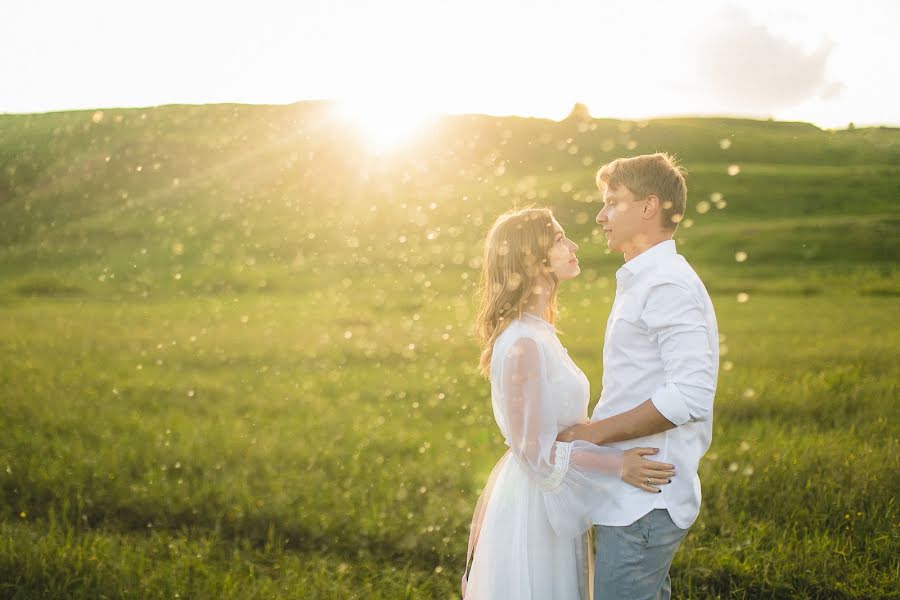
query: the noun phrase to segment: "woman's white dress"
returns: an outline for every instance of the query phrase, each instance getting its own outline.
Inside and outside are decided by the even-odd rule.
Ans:
[[[592,594],[591,561],[587,533],[591,526],[590,515],[594,500],[620,478],[622,452],[582,441],[567,443],[555,441],[559,432],[588,418],[589,382],[561,344],[551,323],[529,314],[513,321],[495,341],[491,364],[491,394],[495,419],[509,449],[493,470],[474,513],[469,544],[471,568],[463,581],[465,600],[588,600]]]

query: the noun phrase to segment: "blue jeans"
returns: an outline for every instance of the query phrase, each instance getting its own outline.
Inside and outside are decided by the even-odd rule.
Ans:
[[[666,509],[656,509],[627,526],[596,526],[596,558],[594,580],[594,600],[669,600],[671,593],[671,584],[668,572],[676,551],[688,531],[675,525]]]

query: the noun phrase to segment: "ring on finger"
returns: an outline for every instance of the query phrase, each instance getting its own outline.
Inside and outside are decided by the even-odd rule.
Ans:
[[[649,477],[647,477],[645,483],[646,485],[650,485],[651,482],[651,478]]]

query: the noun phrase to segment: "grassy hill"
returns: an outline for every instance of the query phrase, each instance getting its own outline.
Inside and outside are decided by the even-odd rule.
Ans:
[[[728,207],[688,215],[697,228],[681,227],[685,253],[701,266],[717,267],[722,278],[733,272],[732,252],[740,246],[753,258],[740,268],[767,281],[776,269],[792,282],[801,270],[812,279],[811,288],[842,285],[863,291],[890,287],[897,247],[896,193],[900,187],[900,130],[884,129],[826,132],[806,124],[722,119],[671,119],[636,123],[605,120],[583,122],[473,116],[446,117],[400,153],[373,157],[352,130],[332,116],[326,103],[306,103],[285,107],[218,105],[0,116],[0,238],[4,280],[15,289],[131,295],[174,289],[190,294],[256,287],[261,279],[248,273],[267,270],[266,284],[296,290],[308,283],[302,274],[281,281],[282,266],[321,255],[304,273],[315,277],[319,267],[352,263],[367,247],[378,247],[386,261],[428,245],[430,254],[447,242],[424,239],[434,227],[462,229],[453,239],[467,245],[465,264],[478,255],[477,245],[486,223],[509,206],[536,202],[552,205],[583,240],[590,239],[598,197],[591,177],[599,165],[618,156],[663,150],[677,154],[690,172],[690,200],[695,207],[718,192]],[[890,276],[843,279],[846,264],[865,264]],[[407,234],[403,245],[386,232],[400,228]],[[171,280],[178,270],[187,270],[181,282]],[[741,173],[730,177],[728,166],[737,164]],[[720,139],[732,142],[727,150],[720,149]],[[113,275],[97,285],[103,271]]]
[[[723,346],[713,447],[701,466],[704,506],[672,568],[678,597],[896,598],[898,516],[889,476],[898,467],[896,431],[897,332],[900,129],[824,131],[807,124],[733,119],[549,120],[475,115],[444,117],[398,150],[376,155],[326,102],[285,106],[176,106],[0,116],[0,387],[4,436],[0,441],[0,598],[170,597],[449,598],[457,591],[471,510],[490,468],[504,450],[491,414],[486,383],[476,375],[477,348],[469,336],[483,236],[497,214],[515,205],[549,204],[577,243],[584,273],[561,292],[563,341],[592,381],[592,398],[600,396],[600,343],[621,257],[609,254],[593,220],[600,203],[592,175],[608,159],[660,150],[676,154],[689,171],[689,211],[675,241],[706,282],[716,306]]]

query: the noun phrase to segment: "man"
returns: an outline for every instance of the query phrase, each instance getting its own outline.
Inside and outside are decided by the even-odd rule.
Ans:
[[[596,537],[595,600],[669,599],[671,594],[669,569],[676,550],[698,514],[701,496],[697,465],[711,442],[713,400],[717,383],[718,361],[718,330],[710,297],[696,273],[676,250],[673,236],[686,208],[686,187],[683,170],[667,154],[653,154],[615,160],[599,169],[596,179],[604,203],[595,221],[602,227],[610,249],[624,254],[625,264],[616,272],[616,294],[606,328],[603,352],[603,390],[590,424],[577,425],[559,435],[563,442],[576,437],[623,449],[640,446],[660,449],[652,459],[675,464],[676,474],[672,481],[648,479],[640,489],[621,482],[616,491],[598,500],[594,516]]]

